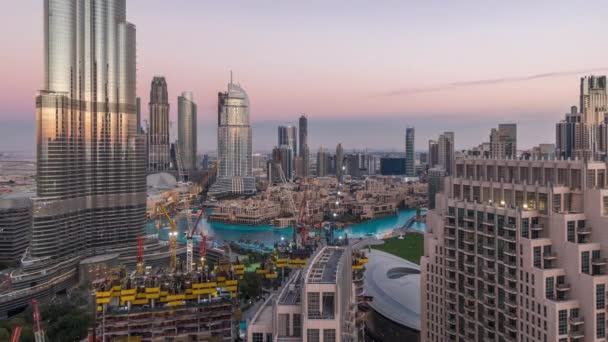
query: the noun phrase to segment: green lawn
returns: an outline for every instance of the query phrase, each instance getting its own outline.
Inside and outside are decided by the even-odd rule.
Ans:
[[[424,238],[422,234],[414,233],[409,233],[404,236],[404,239],[392,238],[384,240],[386,242],[382,245],[375,245],[371,248],[389,253],[418,264],[420,263],[420,258],[423,254],[423,250],[424,246],[423,241]]]

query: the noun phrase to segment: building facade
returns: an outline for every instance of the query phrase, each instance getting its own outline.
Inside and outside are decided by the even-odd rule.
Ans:
[[[135,26],[126,21],[126,5],[124,0],[93,1],[45,0],[44,5],[44,84],[36,100],[37,136],[37,195],[33,200],[33,223],[30,247],[21,271],[13,274],[13,287],[30,287],[38,281],[75,271],[77,262],[84,257],[104,253],[109,249],[135,245],[136,238],[144,233],[146,218],[146,190],[144,140],[138,133],[136,98],[136,77]]]
[[[249,109],[249,99],[245,90],[239,85],[232,83],[232,78],[227,91],[218,93],[218,173],[216,182],[210,189],[210,194],[234,193],[245,194],[253,194],[256,190],[256,185],[252,170],[252,131],[250,126]]]
[[[415,127],[407,127],[405,133],[405,175],[408,177],[416,177],[415,160]]]
[[[192,92],[184,92],[178,98],[178,148],[181,158],[184,170],[193,170],[198,169],[197,160],[197,106],[193,99]]]
[[[331,157],[329,153],[321,147],[320,147],[317,153],[316,174],[317,177],[323,177],[329,175],[331,170]]]
[[[380,175],[405,175],[405,162],[406,162],[404,158],[388,157],[382,157],[380,160]]]
[[[342,145],[343,144],[339,143],[336,148],[335,161],[335,169],[336,177],[340,180],[341,180],[346,170],[344,150]]]
[[[490,154],[491,158],[504,159],[512,159],[517,157],[517,128],[516,124],[499,124],[498,129],[492,128],[490,135]]]
[[[446,171],[442,168],[431,168],[428,172],[428,209],[435,209],[435,199],[436,195],[444,190],[443,183],[444,185],[444,179],[446,175]]]
[[[353,288],[352,253],[350,248],[325,246],[312,255],[304,269],[294,269],[286,283],[278,293],[271,294],[252,319],[247,329],[247,342],[284,341],[301,342],[305,341],[332,342],[342,341],[346,342],[358,340],[355,321],[356,315],[356,307]]]
[[[0,195],[0,261],[11,264],[17,265],[29,244],[32,226],[32,205],[30,197],[34,194],[16,192]]]
[[[298,155],[301,164],[300,168],[296,167],[296,170],[301,170],[297,176],[304,177],[309,176],[310,160],[310,151],[308,143],[308,121],[307,116],[303,114],[299,119],[299,136],[298,134],[299,142],[299,146]]]
[[[438,166],[443,168],[447,174],[452,174],[455,157],[455,136],[453,132],[445,132],[440,135],[437,141],[437,164],[430,167]],[[428,152],[431,153],[431,151]]]
[[[169,109],[170,109],[168,97],[167,82],[163,76],[155,76],[151,83],[149,110],[149,115],[150,123],[148,135],[148,172],[161,172],[169,170],[171,166],[170,151],[169,124]]]
[[[606,163],[578,161],[463,158],[456,161],[455,174],[446,178],[444,192],[437,196],[436,208],[427,213],[427,232],[425,236],[425,252],[421,261],[422,279],[422,341],[604,341],[606,337],[606,303],[608,235],[603,227],[608,227],[608,188]]]

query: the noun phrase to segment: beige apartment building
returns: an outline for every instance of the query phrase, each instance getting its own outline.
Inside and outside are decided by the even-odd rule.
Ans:
[[[436,195],[436,209],[428,212],[425,239],[425,253],[421,260],[422,341],[538,341],[543,342],[606,341],[607,296],[608,213],[607,163],[557,160],[509,160],[465,158],[455,161],[455,174],[445,178],[444,192]]]
[[[319,249],[312,255],[304,269],[294,269],[286,283],[279,292],[271,294],[249,323],[247,330],[247,342],[316,342],[357,341],[357,329],[355,324],[357,304],[355,300],[352,276],[352,256],[350,247],[338,247],[326,246]]]

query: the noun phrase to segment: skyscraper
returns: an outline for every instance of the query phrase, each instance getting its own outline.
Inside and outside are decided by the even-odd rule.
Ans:
[[[89,0],[45,0],[44,5],[44,83],[36,101],[37,135],[37,195],[33,203],[33,223],[31,245],[23,267],[26,272],[38,270],[37,275],[46,279],[28,280],[26,286],[75,271],[78,262],[82,257],[107,253],[113,249],[135,245],[136,237],[143,234],[146,220],[146,190],[144,140],[138,133],[136,92],[136,40],[135,26],[126,21],[126,4],[124,0],[93,1]]]
[[[287,145],[292,149],[294,155],[298,153],[297,146],[297,131],[295,126],[289,125],[282,125],[278,127],[278,146]]]
[[[170,169],[170,151],[169,128],[169,108],[167,84],[165,78],[161,76],[155,76],[151,83],[149,108],[150,128],[148,134],[148,172],[161,172]]]
[[[346,168],[344,164],[344,151],[343,147],[341,143],[339,143],[336,148],[335,161],[335,170],[336,176],[338,180],[341,180],[345,173]]]
[[[252,133],[249,116],[249,99],[245,90],[238,85],[233,83],[231,78],[227,91],[218,93],[218,167],[217,180],[210,190],[210,194],[232,193],[245,194],[253,194],[256,190],[256,186],[252,171]]]
[[[429,140],[428,147],[428,160],[429,168],[431,168],[436,167],[439,163],[439,150],[437,141],[433,140]]]
[[[444,192],[437,196],[436,208],[427,212],[424,255],[421,259],[421,341],[599,341],[606,338],[606,313],[607,275],[606,242],[608,222],[608,188],[606,163],[584,161],[483,159],[475,157],[458,159],[455,164],[455,174],[446,178]]]
[[[329,174],[330,166],[330,157],[328,152],[324,150],[325,149],[321,146],[318,151],[317,154],[317,162],[316,167],[317,173],[317,177],[323,177],[328,175]]]
[[[309,175],[310,159],[310,152],[308,142],[308,121],[307,117],[303,114],[299,119],[299,145],[298,156],[300,157],[301,169],[299,176],[305,177]]]
[[[295,126],[289,125],[282,125],[278,127],[278,146],[284,156],[283,160],[289,160],[289,165],[285,165],[283,169],[288,180],[289,179],[293,179],[295,172],[295,158],[298,151],[297,148],[297,131]]]
[[[405,175],[408,177],[416,177],[415,160],[415,128],[411,127],[406,127],[405,138]]]
[[[490,152],[491,158],[502,159],[508,158],[513,160],[517,155],[517,128],[516,124],[499,124],[498,129],[492,129],[490,135]]]
[[[185,170],[194,170],[198,168],[197,161],[197,105],[193,101],[193,97],[191,92],[184,92],[178,98],[178,149],[182,160],[183,166]]]
[[[565,119],[556,124],[556,155],[561,158],[566,159],[582,158],[585,157],[583,142],[584,138],[584,125],[582,122],[582,117],[576,106],[572,106],[569,113],[565,113]]]
[[[444,169],[448,175],[452,174],[455,155],[454,150],[454,143],[455,137],[453,132],[445,132],[440,135],[437,141],[438,166]]]
[[[605,115],[608,113],[608,97],[607,80],[606,76],[592,76],[582,77],[580,81],[580,108],[582,116],[582,122],[587,125],[596,125],[604,122]]]

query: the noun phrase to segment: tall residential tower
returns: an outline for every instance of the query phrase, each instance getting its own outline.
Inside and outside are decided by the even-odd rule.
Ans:
[[[407,127],[405,133],[405,175],[408,177],[416,177],[415,160],[415,127]]]
[[[253,194],[256,190],[255,179],[252,172],[252,133],[249,116],[249,99],[245,90],[238,85],[233,83],[231,78],[227,91],[218,93],[218,170],[216,183],[210,189],[210,194],[234,193],[241,194]]]
[[[150,94],[149,111],[150,125],[148,135],[148,172],[160,172],[168,170],[170,166],[169,116],[169,108],[167,84],[165,78],[161,76],[157,76],[152,79]]]
[[[182,160],[183,166],[185,170],[193,170],[197,169],[197,106],[193,101],[193,97],[191,92],[184,92],[178,98],[178,149]]]

